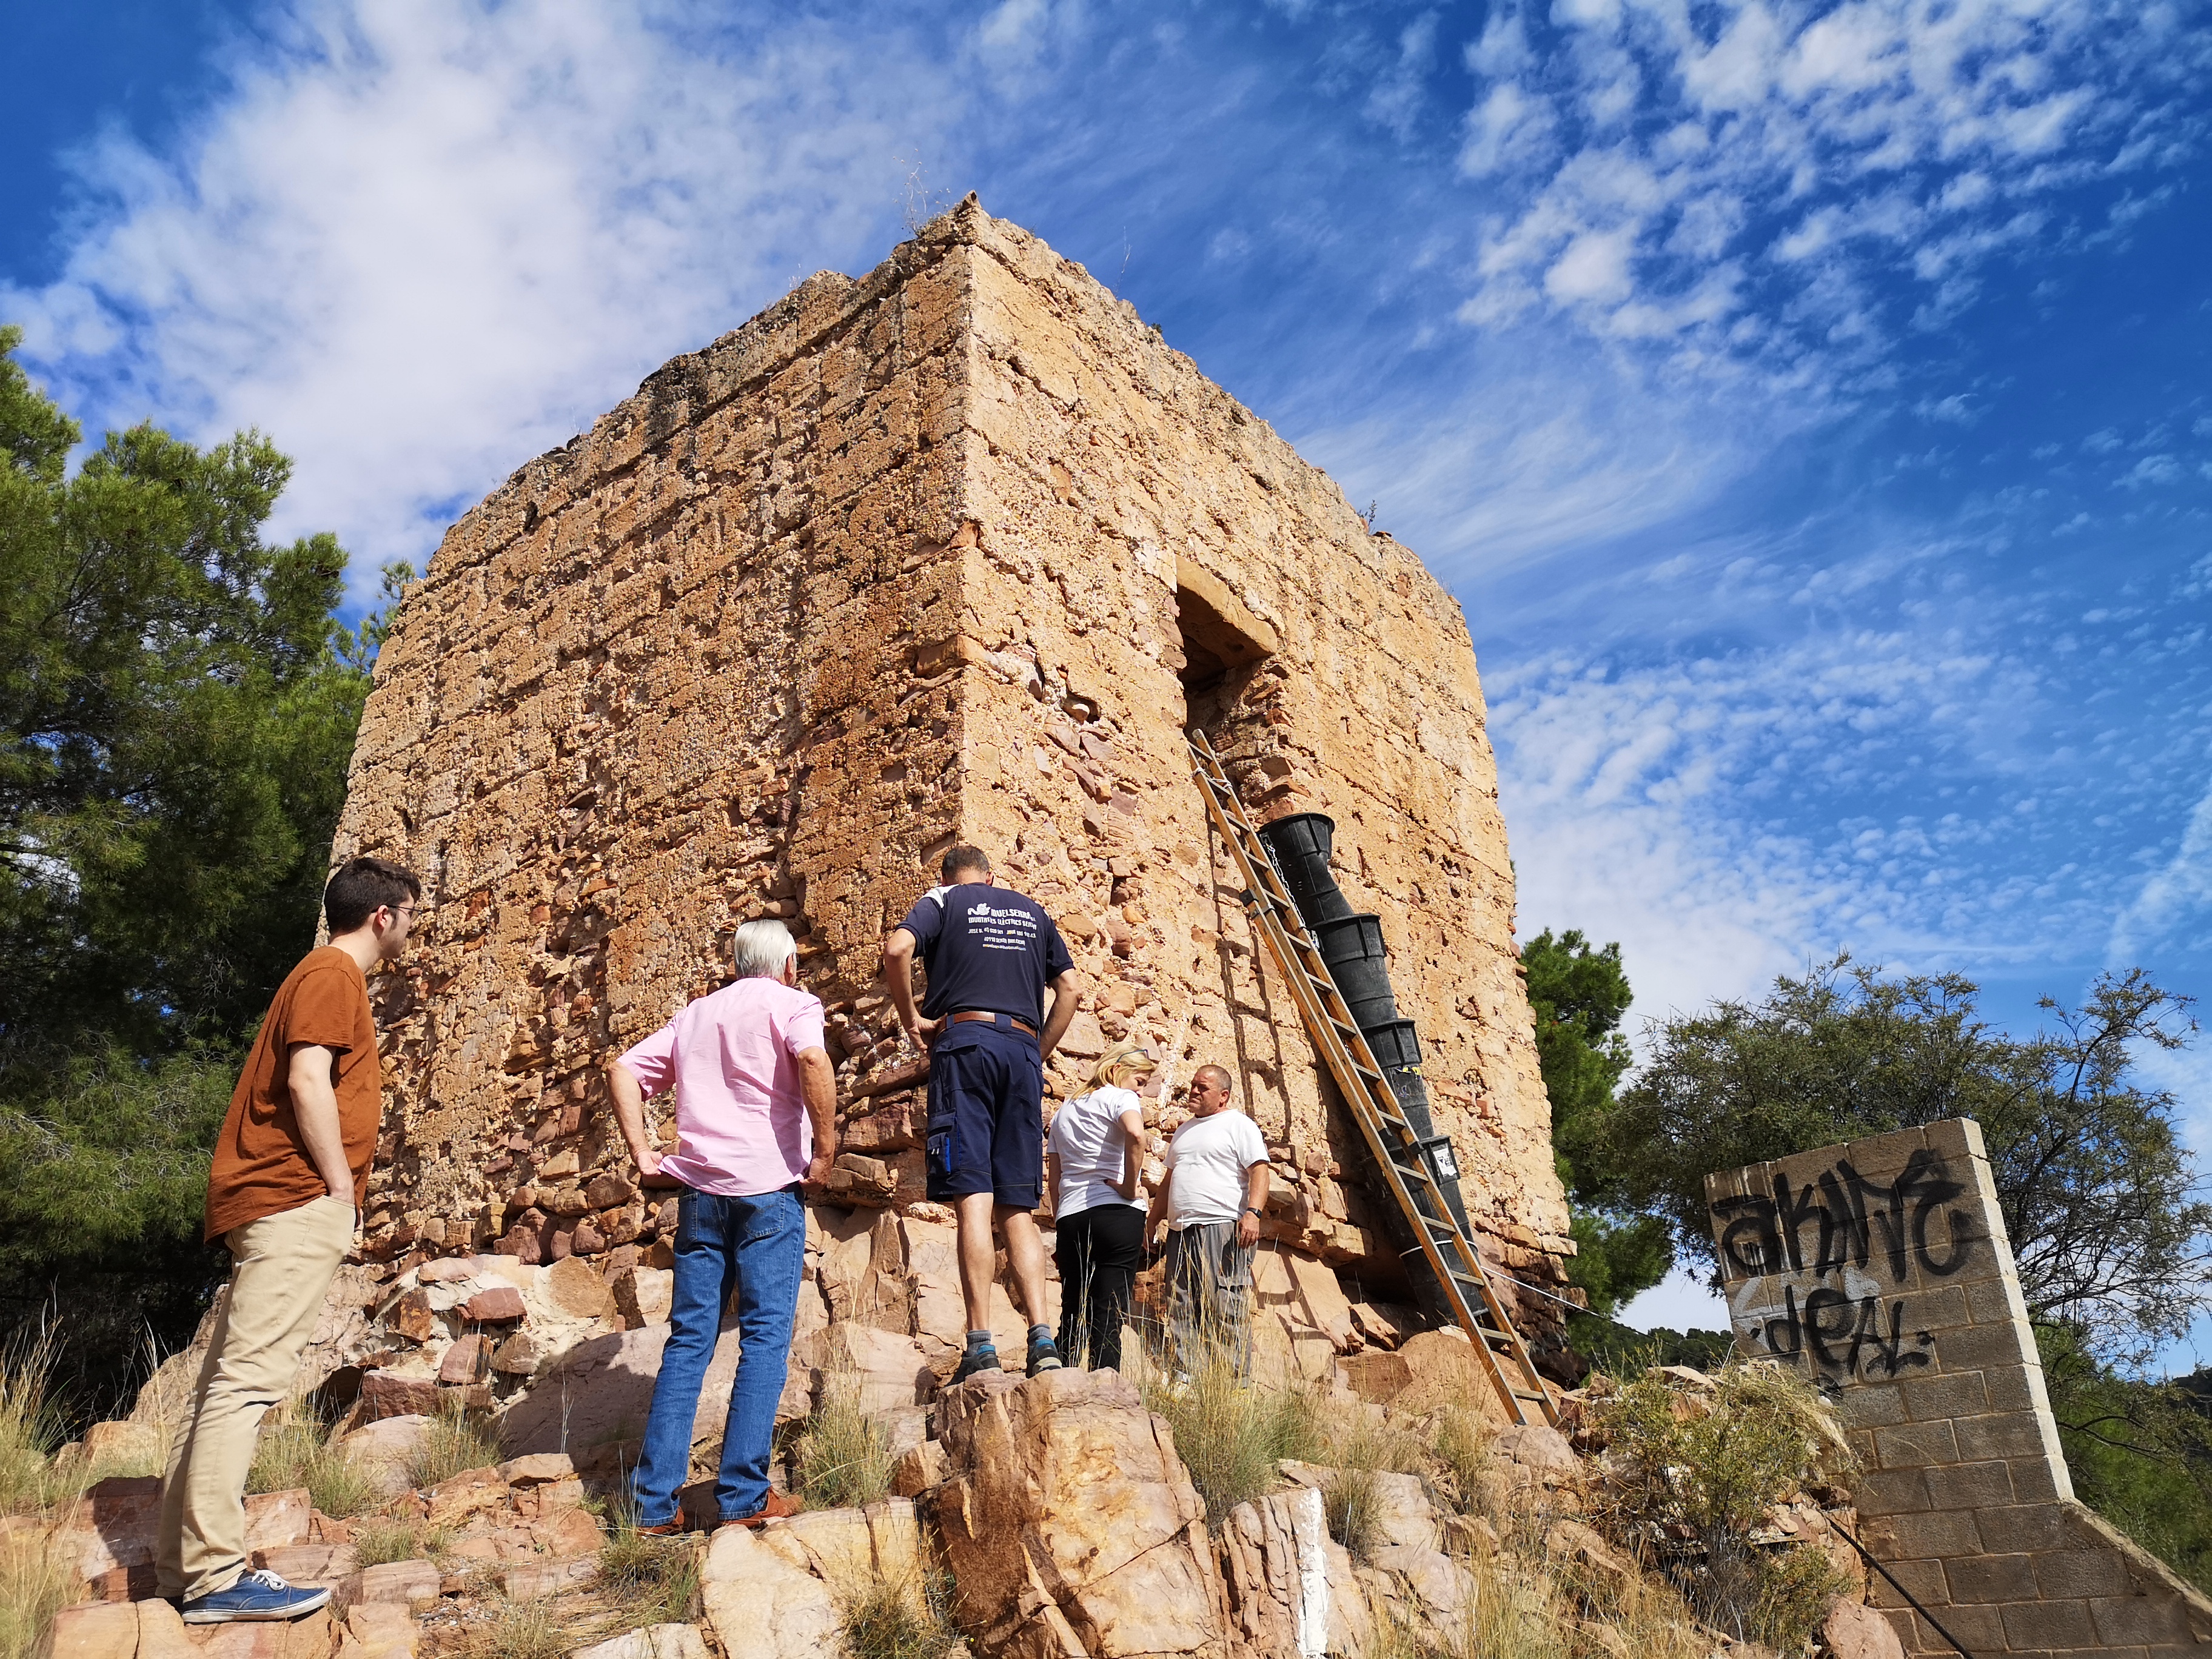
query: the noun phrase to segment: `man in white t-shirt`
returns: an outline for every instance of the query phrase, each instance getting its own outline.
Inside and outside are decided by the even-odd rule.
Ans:
[[[1250,1369],[1249,1294],[1252,1255],[1268,1189],[1269,1162],[1263,1138],[1249,1116],[1230,1107],[1231,1079],[1224,1068],[1209,1064],[1194,1073],[1188,1094],[1193,1116],[1175,1134],[1167,1152],[1168,1178],[1152,1195],[1146,1221],[1146,1241],[1157,1242],[1163,1222],[1168,1227],[1168,1283],[1176,1366],[1183,1374],[1194,1373],[1211,1347],[1225,1348],[1240,1375]]]

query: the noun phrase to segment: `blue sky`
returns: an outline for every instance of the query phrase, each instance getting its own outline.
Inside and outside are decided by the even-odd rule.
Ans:
[[[2076,999],[2100,969],[2142,963],[2178,991],[2212,992],[2212,283],[2206,278],[2207,7],[2086,0],[1554,0],[1552,4],[909,5],[297,4],[12,9],[10,99],[0,110],[0,316],[25,323],[34,372],[94,424],[152,417],[201,438],[258,424],[300,460],[284,528],[337,530],[367,594],[384,559],[422,561],[447,521],[527,457],[566,440],[662,361],[738,324],[812,269],[866,270],[901,235],[911,204],[970,190],[1089,267],[1423,555],[1464,604],[1490,695],[1527,930],[1570,925],[1622,943],[1644,1016],[1746,992],[1830,951],[1978,978],[1999,1018],[2031,1024],[2038,994]],[[2212,1064],[2202,1045],[2158,1066],[2212,1150]]]

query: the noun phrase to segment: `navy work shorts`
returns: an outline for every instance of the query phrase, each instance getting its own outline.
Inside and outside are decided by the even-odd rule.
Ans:
[[[1038,1040],[1012,1029],[1002,1015],[997,1024],[975,1021],[949,1024],[932,1049],[927,1096],[927,1196],[938,1202],[988,1191],[1000,1203],[1033,1209],[1041,1197],[1042,1169],[1042,1058]]]

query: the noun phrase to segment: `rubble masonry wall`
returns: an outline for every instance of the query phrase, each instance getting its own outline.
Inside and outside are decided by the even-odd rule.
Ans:
[[[1051,1084],[1076,1092],[1106,1040],[1133,1032],[1236,1070],[1282,1177],[1269,1235],[1390,1289],[1393,1259],[1334,1158],[1349,1142],[1285,993],[1262,971],[1182,756],[1184,720],[1206,722],[1260,816],[1317,808],[1335,816],[1346,894],[1382,916],[1402,1012],[1421,1021],[1438,1125],[1456,1136],[1471,1212],[1493,1260],[1556,1283],[1567,1229],[1512,937],[1512,884],[1472,650],[1458,610],[1412,554],[1366,528],[1334,486],[1070,261],[969,202],[858,281],[824,272],[714,346],[668,364],[588,433],[525,467],[451,529],[380,655],[333,856],[373,851],[422,871],[435,907],[407,962],[372,985],[387,1047],[387,1105],[367,1233],[374,1259],[501,1249],[529,1261],[643,1250],[673,1218],[630,1188],[600,1076],[605,1060],[722,979],[730,933],[751,915],[781,915],[800,935],[806,981],[828,1003],[846,1119],[841,1201],[910,1211],[921,1196],[919,1068],[875,980],[877,949],[954,837],[978,842],[1062,921],[1087,991]],[[1256,659],[1187,708],[1182,629],[1196,615],[1251,643]]]

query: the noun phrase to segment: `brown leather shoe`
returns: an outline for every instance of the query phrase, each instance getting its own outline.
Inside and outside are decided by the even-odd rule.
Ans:
[[[726,1517],[720,1522],[718,1528],[738,1526],[755,1530],[769,1520],[789,1517],[804,1512],[804,1504],[771,1487],[762,1508],[751,1515],[742,1517]]]
[[[655,1525],[638,1525],[632,1529],[636,1535],[647,1537],[665,1537],[680,1535],[690,1529],[686,1519],[680,1515],[670,1522]]]

